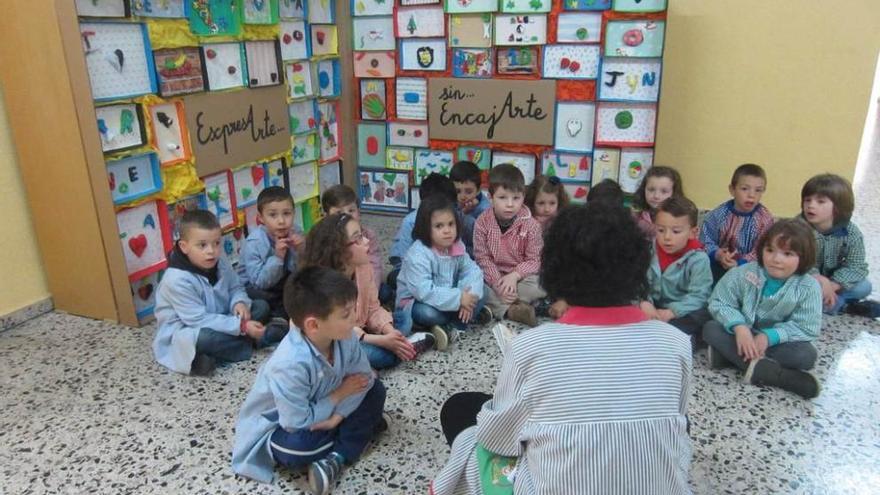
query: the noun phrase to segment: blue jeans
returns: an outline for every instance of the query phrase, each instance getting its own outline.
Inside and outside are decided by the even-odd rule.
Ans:
[[[253,353],[253,340],[244,335],[232,335],[207,328],[201,328],[196,343],[196,354],[205,354],[222,362],[236,362],[249,360]],[[262,300],[253,300],[251,307],[251,319],[257,321],[264,322],[268,320],[270,311],[268,303]],[[266,333],[259,346],[271,345],[276,342],[268,342]]]
[[[358,408],[347,417],[333,430],[324,430],[312,431],[304,429],[289,432],[280,427],[276,428],[270,439],[271,453],[277,464],[294,469],[300,468],[325,457],[331,452],[335,452],[343,456],[347,464],[351,464],[357,461],[367,444],[373,437],[382,417],[386,395],[386,391],[382,382],[376,379],[372,387],[367,393]]]
[[[460,320],[458,315],[458,311],[441,311],[430,305],[415,301],[412,306],[411,311],[407,311],[399,308],[394,311],[394,321],[395,327],[409,335],[412,331],[413,325],[418,325],[424,328],[429,328],[435,325],[451,325],[460,330],[467,330],[468,325]],[[475,307],[472,318],[477,316],[485,304],[485,295],[480,299]]]
[[[837,301],[832,307],[823,308],[824,313],[830,315],[834,315],[838,314],[843,306],[848,303],[858,301],[867,297],[872,293],[872,286],[869,280],[865,279],[858,283],[848,290],[844,290],[838,293]]]

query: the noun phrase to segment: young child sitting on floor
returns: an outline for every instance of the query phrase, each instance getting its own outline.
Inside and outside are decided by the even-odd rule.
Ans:
[[[549,177],[542,175],[538,175],[526,189],[524,203],[530,210],[534,218],[541,224],[543,233],[546,233],[559,211],[569,205],[569,196],[558,177],[554,176]]]
[[[157,289],[155,310],[157,330],[153,345],[153,353],[159,364],[179,373],[207,376],[212,374],[218,360],[222,362],[235,362],[251,359],[255,342],[260,346],[272,345],[282,339],[288,326],[271,326],[268,332],[263,324],[269,317],[269,306],[263,301],[251,302],[236,273],[222,254],[221,243],[221,229],[217,219],[210,211],[194,210],[184,214],[180,222],[180,238],[169,255],[169,265]]]
[[[256,300],[261,299],[267,302],[273,315],[281,317],[286,325],[287,316],[283,308],[283,288],[287,275],[296,271],[298,250],[302,248],[305,240],[302,232],[293,222],[295,205],[290,193],[282,187],[273,186],[265,189],[258,195],[257,203],[259,226],[250,232],[241,250],[241,261],[244,267],[244,281],[249,297]]]
[[[370,440],[388,426],[383,414],[386,392],[382,383],[375,377],[352,329],[355,323],[356,285],[341,273],[323,267],[308,267],[288,279],[284,294],[284,304],[294,326],[272,355],[262,366],[239,414],[232,453],[232,467],[237,474],[265,483],[272,482],[275,463],[291,470],[308,467],[308,482],[312,494],[328,494],[340,476],[343,466],[355,463]]]
[[[817,357],[817,350],[811,343],[819,337],[822,321],[821,285],[807,272],[815,265],[816,243],[808,225],[799,219],[784,219],[776,222],[758,242],[759,259],[728,271],[718,283],[709,300],[708,308],[714,319],[704,325],[703,338],[709,346],[709,359],[711,368],[720,368],[732,364],[745,372],[744,380],[749,383],[779,387],[807,398],[817,397],[821,388],[817,379],[806,371],[813,367]]]
[[[654,217],[660,204],[671,196],[684,196],[682,181],[679,173],[674,168],[665,166],[652,166],[645,175],[634,196],[633,205],[637,210],[636,217],[639,226],[653,241],[655,232]]]
[[[722,204],[705,216],[699,239],[705,247],[710,258],[714,278],[716,282],[729,269],[756,260],[759,254],[756,248],[757,242],[773,223],[773,216],[760,202],[766,188],[766,174],[760,166],[753,164],[745,164],[737,167],[733,175],[728,189],[733,199]]]
[[[706,309],[713,282],[709,259],[702,246],[696,239],[697,233],[698,210],[692,201],[680,196],[671,196],[657,206],[653,224],[656,230],[652,251],[652,259],[647,274],[649,288],[648,299],[639,305],[648,317],[667,322],[689,335],[701,335],[703,325],[712,318]]]
[[[533,218],[528,208],[523,205],[525,187],[524,178],[521,171],[512,164],[501,164],[492,168],[489,175],[489,189],[492,208],[484,212],[477,220],[474,230],[474,251],[476,260],[483,272],[486,289],[486,305],[497,318],[505,318],[532,326],[537,324],[533,302],[547,295],[539,286],[538,273],[540,269],[543,244],[543,235],[540,224]]]
[[[469,216],[475,220],[485,211],[490,208],[491,204],[488,198],[481,190],[481,171],[477,165],[469,161],[460,161],[454,164],[450,172],[450,178],[455,186],[459,211],[463,214]]]
[[[871,294],[872,286],[867,277],[869,272],[865,256],[865,247],[861,231],[851,220],[854,204],[854,195],[850,184],[845,178],[831,174],[816,175],[806,182],[801,191],[802,217],[812,226],[817,244],[816,264],[810,272],[819,282],[822,289],[824,312],[834,315],[847,305],[852,305],[846,310],[859,314],[874,315],[870,308],[877,305],[869,302],[858,304],[860,300]]]
[[[491,322],[491,313],[483,307],[483,273],[477,265],[467,254],[459,235],[461,221],[455,210],[455,204],[442,196],[433,196],[420,204],[413,233],[416,240],[407,251],[398,280],[396,309],[394,315],[396,327],[405,333],[410,332],[414,324],[430,330],[435,337],[437,350],[444,350],[450,340],[455,340],[456,332],[449,336],[450,324],[463,331],[472,320],[481,325]]]

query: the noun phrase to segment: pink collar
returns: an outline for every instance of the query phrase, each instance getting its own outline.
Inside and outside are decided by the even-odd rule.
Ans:
[[[466,254],[466,250],[465,246],[461,240],[457,240],[449,249],[448,253],[444,253],[437,249],[432,247],[432,250],[437,254],[443,256],[461,256]]]
[[[574,306],[569,308],[563,316],[557,320],[558,323],[587,326],[596,325],[622,325],[649,320],[639,307],[635,306],[591,307]]]

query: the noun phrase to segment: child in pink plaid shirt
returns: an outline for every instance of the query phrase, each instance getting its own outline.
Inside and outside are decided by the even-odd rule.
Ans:
[[[524,206],[525,180],[520,170],[509,164],[502,164],[491,169],[489,176],[489,190],[492,207],[481,214],[475,223],[474,232],[474,253],[477,262],[484,274],[486,305],[495,316],[523,323],[530,326],[536,326],[535,310],[531,303],[546,296],[539,284],[538,275],[541,265],[541,254],[543,247],[542,227],[532,216],[528,208]]]

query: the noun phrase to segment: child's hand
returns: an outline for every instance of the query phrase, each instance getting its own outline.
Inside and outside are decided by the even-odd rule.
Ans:
[[[309,431],[326,430],[333,430],[341,423],[344,418],[340,414],[336,413],[326,420],[316,423],[309,427]]]
[[[756,345],[755,340],[750,328],[744,325],[737,325],[734,330],[737,346],[737,353],[746,361],[750,361],[759,357],[758,349]]]
[[[468,200],[459,203],[460,209],[465,214],[469,213],[475,209],[478,203],[475,197],[472,199]]]
[[[305,241],[305,236],[295,233],[292,230],[291,233],[287,238],[289,246],[297,250],[303,245]]]
[[[460,309],[465,309],[472,312],[476,305],[479,300],[476,295],[470,292],[470,287],[466,287],[461,290]]]
[[[557,319],[562,317],[566,313],[569,308],[569,306],[566,301],[560,299],[553,303],[550,307],[548,311],[550,316]]]
[[[658,309],[656,312],[656,319],[664,322],[668,322],[676,317],[675,316],[674,312],[668,309]]]
[[[283,261],[285,258],[289,247],[288,238],[281,238],[277,239],[276,238],[274,252],[275,250],[275,255]]]
[[[383,340],[381,346],[388,350],[404,361],[410,361],[416,357],[416,352],[413,346],[401,332],[395,329],[394,329],[379,337]]]
[[[263,337],[265,330],[264,325],[258,321],[250,320],[245,325],[245,333],[254,340],[259,341]]]
[[[515,272],[511,272],[501,278],[498,283],[498,286],[501,291],[502,295],[508,295],[517,296],[517,286],[519,279],[519,275]]]
[[[243,302],[239,302],[233,306],[233,314],[240,317],[243,320],[250,320],[251,316],[250,310],[247,304]]]
[[[470,322],[470,321],[473,316],[473,309],[467,309],[462,306],[459,311],[458,317],[460,321],[466,324]]]
[[[657,311],[655,307],[651,302],[647,301],[642,301],[639,305],[640,308],[646,316],[650,319],[658,319]]]
[[[370,374],[353,374],[345,377],[339,387],[330,394],[331,401],[337,404],[349,396],[365,391],[370,384]]]
[[[758,334],[754,336],[754,340],[757,352],[759,353],[758,357],[764,357],[766,351],[769,346],[769,340],[766,334],[762,333],[758,333]]]

